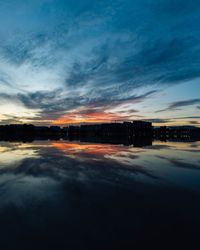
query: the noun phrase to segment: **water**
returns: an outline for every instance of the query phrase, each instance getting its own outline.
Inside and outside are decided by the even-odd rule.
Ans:
[[[182,246],[186,246],[193,250],[198,241],[200,226],[200,142],[164,142],[154,141],[153,145],[140,148],[130,146],[60,141],[37,141],[32,143],[0,142],[0,235],[1,249],[116,249],[129,249],[156,246],[162,248],[169,247],[178,249]]]

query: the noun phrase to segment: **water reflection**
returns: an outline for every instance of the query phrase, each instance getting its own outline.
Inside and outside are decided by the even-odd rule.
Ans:
[[[0,171],[1,177],[6,174],[19,175],[23,178],[29,176],[57,179],[69,177],[72,172],[76,175],[80,174],[86,177],[90,173],[94,174],[98,173],[102,174],[106,170],[104,178],[106,179],[111,177],[113,182],[115,182],[114,174],[117,178],[127,177],[127,181],[151,182],[155,183],[159,182],[159,185],[171,183],[174,181],[176,185],[185,186],[189,189],[196,189],[200,191],[199,173],[200,167],[199,158],[200,146],[200,142],[185,143],[177,142],[162,142],[158,141],[154,142],[152,146],[148,146],[141,148],[137,148],[130,146],[90,143],[86,143],[66,141],[38,141],[31,143],[0,143]],[[188,178],[185,183],[185,176]]]
[[[140,148],[129,146],[70,141],[38,141],[31,143],[19,143],[0,142],[0,219],[2,227],[0,231],[0,238],[3,248],[18,246],[34,249],[39,243],[39,249],[96,249],[123,249],[129,246],[141,246],[164,241],[171,235],[171,240],[180,245],[180,239],[183,244],[194,242],[199,231],[200,219],[199,213],[200,205],[200,142],[164,142],[156,141],[151,145]]]

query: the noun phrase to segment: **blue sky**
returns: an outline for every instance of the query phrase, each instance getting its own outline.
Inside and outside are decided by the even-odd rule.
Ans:
[[[122,0],[107,0],[103,1],[85,0],[74,1],[70,0],[10,0],[4,1],[0,0],[0,18],[1,22],[0,31],[0,99],[1,103],[0,118],[0,124],[12,123],[55,124],[62,125],[74,123],[93,122],[109,122],[113,120],[126,120],[141,119],[153,121],[155,125],[166,124],[187,124],[200,125],[200,87],[199,83],[200,73],[200,13],[199,2],[195,0]]]

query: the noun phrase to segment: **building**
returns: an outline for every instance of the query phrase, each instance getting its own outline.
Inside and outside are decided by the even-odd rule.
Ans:
[[[152,125],[150,122],[142,121],[136,121],[132,122],[114,123],[99,124],[91,125],[81,125],[80,128],[79,133],[81,137],[88,136],[94,136],[109,137],[113,137],[118,136],[116,137],[121,137],[148,136],[152,136]],[[75,133],[78,129],[79,128],[73,127],[73,129],[70,125],[69,130],[69,134],[71,134]]]

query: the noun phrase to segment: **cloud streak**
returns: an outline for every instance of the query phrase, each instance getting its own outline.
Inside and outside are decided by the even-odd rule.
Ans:
[[[200,103],[200,99],[192,99],[190,100],[186,100],[174,102],[172,103],[165,109],[160,110],[156,111],[157,113],[161,112],[168,111],[176,110],[183,107],[190,106],[197,104],[199,104]]]

